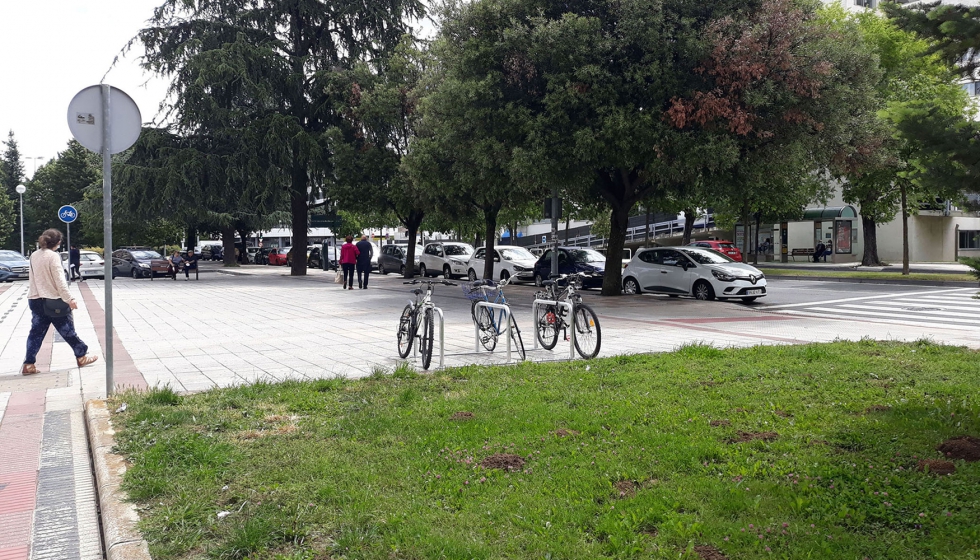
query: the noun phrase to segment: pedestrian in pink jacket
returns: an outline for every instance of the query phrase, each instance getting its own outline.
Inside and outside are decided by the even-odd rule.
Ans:
[[[339,261],[343,271],[344,279],[344,283],[341,287],[345,286],[351,290],[353,285],[355,266],[358,257],[360,253],[356,246],[352,243],[353,237],[348,235],[345,239],[346,243],[341,248],[340,257]]]

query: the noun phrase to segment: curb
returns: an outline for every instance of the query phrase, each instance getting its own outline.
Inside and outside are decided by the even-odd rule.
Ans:
[[[807,281],[837,282],[846,283],[871,284],[884,284],[907,285],[923,286],[946,287],[962,287],[975,288],[979,286],[976,282],[944,281],[918,280],[873,279],[855,278],[843,278],[811,276],[779,275],[767,276],[766,281],[781,279]]]
[[[124,458],[111,452],[115,445],[114,434],[109,413],[104,400],[93,400],[86,403],[85,410],[85,417],[88,430],[89,445],[94,467],[103,536],[103,545],[107,560],[151,560],[148,545],[137,528],[139,517],[135,506],[129,502],[126,494],[120,487],[127,465]]]

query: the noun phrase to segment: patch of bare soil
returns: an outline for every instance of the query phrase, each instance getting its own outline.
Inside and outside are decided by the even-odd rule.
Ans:
[[[730,426],[731,422],[730,421],[726,419],[721,419],[723,420],[714,420],[710,421],[709,425],[713,427],[726,426]]]
[[[747,412],[747,409],[739,407],[732,410],[734,411],[732,412],[739,413]]]
[[[708,387],[713,387],[721,384],[722,383],[712,380],[705,380],[700,382],[700,385]]]
[[[971,462],[980,461],[980,439],[970,436],[959,436],[959,437],[948,439],[936,448],[947,458],[952,459],[960,459]]]
[[[563,428],[557,430],[553,432],[556,436],[561,437],[566,437],[578,435],[581,433],[575,430],[568,430]]]
[[[633,481],[619,481],[614,484],[614,486],[617,496],[621,498],[629,498],[635,495],[639,485]]]
[[[744,432],[740,431],[735,438],[731,439],[729,443],[738,443],[749,442],[755,440],[760,440],[768,442],[776,439],[780,436],[775,432]]]
[[[864,413],[885,412],[890,411],[891,407],[886,405],[874,405],[866,408]]]
[[[728,557],[715,547],[710,545],[700,545],[694,547],[694,550],[701,560],[728,560]]]
[[[785,418],[789,418],[793,415],[783,410],[777,409],[774,412],[775,415]]]
[[[919,460],[917,467],[917,471],[925,471],[927,467],[930,474],[945,475],[954,473],[956,469],[955,465],[951,462],[939,460]]]
[[[520,471],[525,463],[525,459],[518,455],[506,453],[499,453],[487,457],[482,460],[480,464],[485,468],[490,469],[498,469],[510,471]]]
[[[452,420],[460,421],[463,420],[470,420],[475,418],[474,413],[467,411],[460,411],[452,414],[450,418]]]

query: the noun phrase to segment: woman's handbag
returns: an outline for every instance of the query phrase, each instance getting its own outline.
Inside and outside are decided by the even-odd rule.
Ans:
[[[42,298],[44,316],[51,319],[58,319],[68,317],[71,313],[71,309],[68,303],[59,298]]]
[[[334,279],[335,284],[343,284],[344,282],[344,276],[340,266],[338,264],[338,267],[335,276],[335,281]]]

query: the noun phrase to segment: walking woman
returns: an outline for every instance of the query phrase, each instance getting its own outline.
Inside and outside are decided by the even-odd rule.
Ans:
[[[352,243],[353,237],[348,235],[345,239],[346,243],[341,248],[340,263],[343,270],[344,280],[343,288],[352,289],[354,277],[355,265],[359,252],[356,246]]]
[[[32,314],[32,323],[27,342],[27,352],[21,373],[26,376],[38,373],[35,362],[43,340],[50,326],[53,325],[59,334],[73,349],[78,367],[84,367],[97,361],[97,356],[87,355],[88,347],[76,334],[71,310],[77,309],[77,303],[70,293],[64,275],[60,255],[57,251],[62,241],[62,233],[56,229],[47,229],[38,240],[39,249],[30,256],[30,266],[28,304]]]

